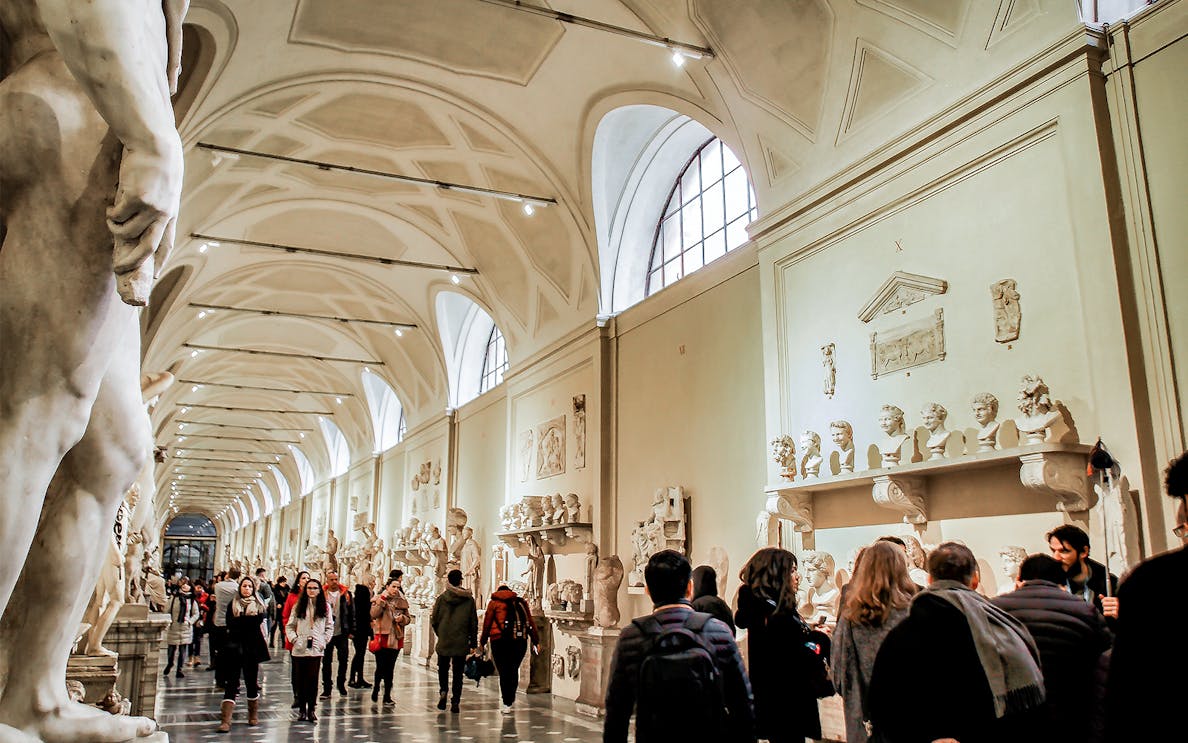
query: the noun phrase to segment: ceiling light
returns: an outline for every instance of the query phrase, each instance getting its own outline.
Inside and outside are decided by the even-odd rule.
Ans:
[[[337,397],[335,398],[337,404],[342,405],[343,403],[343,401],[341,397]]]
[[[199,387],[195,385],[196,386],[192,386],[191,391],[194,392],[198,391]]]
[[[674,50],[671,58],[674,65],[679,68],[683,67],[686,61],[686,56],[679,51]]]
[[[451,279],[452,283],[456,285],[460,284],[461,280],[459,276],[456,274],[451,274]]]
[[[365,373],[370,373],[370,368],[366,366],[364,366],[363,371]]]
[[[303,432],[299,432],[299,437],[303,439],[304,437],[305,439],[305,433]],[[290,448],[292,448],[291,446]]]
[[[189,408],[187,407],[183,407],[180,412],[183,414],[187,414],[189,412]]]
[[[523,210],[525,215],[529,216],[533,216],[535,212],[535,209],[532,203],[526,202],[523,206]]]
[[[207,312],[205,311],[200,311],[197,316],[198,319],[203,319],[207,316]]]
[[[199,355],[199,351],[195,350],[194,350],[190,353],[191,358],[195,358]]]
[[[395,328],[394,332],[397,337],[402,337],[403,335],[403,330],[399,328]]]

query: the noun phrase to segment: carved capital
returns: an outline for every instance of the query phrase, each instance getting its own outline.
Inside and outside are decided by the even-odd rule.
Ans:
[[[810,495],[793,493],[787,495],[776,492],[769,493],[766,508],[767,512],[792,522],[796,532],[807,533],[814,531],[812,499]]]
[[[872,490],[872,496],[875,503],[882,507],[897,511],[903,514],[903,522],[911,524],[923,524],[928,521],[925,502],[926,488],[922,479],[909,477],[898,477],[890,475],[881,475],[874,478]]]
[[[1055,496],[1058,500],[1057,506],[1058,510],[1068,512],[1087,511],[1090,507],[1091,488],[1086,473],[1086,459],[1084,455],[1064,452],[1048,452],[1042,453],[1025,454],[1019,457],[1021,463],[1020,480],[1025,487]]]

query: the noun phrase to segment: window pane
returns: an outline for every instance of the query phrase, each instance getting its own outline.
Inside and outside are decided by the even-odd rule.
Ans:
[[[728,147],[722,147],[724,166],[724,171],[728,173],[741,164]]]
[[[720,229],[712,235],[706,238],[704,251],[705,251],[704,263],[709,263],[720,257],[726,252],[725,235],[725,229]]]
[[[747,213],[749,208],[748,199],[748,188],[745,172],[740,168],[727,175],[725,180],[726,196],[726,221],[731,222],[736,218]]]
[[[725,227],[723,191],[723,184],[719,182],[706,190],[702,197],[702,205],[704,217],[704,228],[707,233]]]
[[[702,149],[701,157],[702,181],[704,187],[712,184],[721,179],[722,175],[722,164],[721,145],[720,141],[716,139]]]
[[[664,268],[664,285],[667,286],[682,278],[681,264],[679,258],[666,264]]]
[[[664,216],[667,217],[676,211],[680,205],[680,192],[679,188],[676,188],[665,207]]]
[[[681,177],[681,199],[683,203],[687,202],[701,191],[698,165],[696,157],[691,164]]]
[[[666,261],[673,259],[679,254],[681,249],[680,236],[680,215],[677,213],[666,219],[662,227],[663,235],[663,260]]]
[[[744,243],[748,240],[746,229],[749,220],[745,217],[737,219],[728,226],[726,231],[727,237],[727,250],[732,250]]]
[[[682,247],[687,248],[701,241],[702,237],[701,208],[701,201],[698,197],[682,208],[681,213],[682,235]]]
[[[700,244],[688,250],[683,254],[684,266],[684,272],[686,275],[702,267],[702,247]]]

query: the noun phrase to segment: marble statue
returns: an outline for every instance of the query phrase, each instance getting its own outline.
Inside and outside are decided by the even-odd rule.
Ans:
[[[596,545],[592,543],[586,544],[585,559],[585,582],[584,587],[587,595],[592,596],[593,594],[594,577],[598,562],[598,549]]]
[[[552,495],[551,510],[551,520],[553,524],[564,524],[570,522],[568,511],[565,506],[564,497],[559,493]]]
[[[1037,375],[1025,375],[1021,381],[1018,396],[1018,409],[1023,413],[1023,417],[1015,419],[1016,426],[1026,445],[1032,445],[1042,443],[1050,437],[1050,427],[1062,419],[1062,415],[1049,396],[1049,390],[1042,378]]]
[[[492,571],[491,575],[492,585],[494,587],[507,583],[507,548],[502,544],[495,544],[492,548]]]
[[[560,610],[562,601],[561,594],[561,587],[560,583],[553,583],[548,585],[545,591],[545,605],[552,610]]]
[[[882,459],[882,464],[884,468],[894,467],[900,463],[902,448],[904,444],[909,438],[905,428],[904,415],[903,410],[894,405],[887,404],[882,406],[879,417],[879,425],[884,434],[883,440],[879,442],[878,446]]]
[[[523,528],[533,528],[542,526],[544,523],[544,515],[540,496],[528,496],[524,498],[522,507],[523,511]]]
[[[994,308],[995,340],[999,343],[1006,343],[1015,340],[1019,337],[1021,318],[1021,309],[1019,304],[1020,294],[1017,290],[1016,280],[1007,278],[994,283],[990,288]]]
[[[831,554],[820,551],[808,551],[801,554],[801,564],[805,581],[804,597],[799,608],[801,616],[811,625],[836,624],[840,602],[841,592],[835,581],[835,560]]]
[[[823,459],[820,452],[821,438],[816,432],[806,430],[801,434],[799,443],[802,452],[799,464],[799,471],[802,478],[806,479],[819,477],[820,470]]]
[[[796,465],[795,443],[791,436],[783,434],[771,441],[772,460],[779,465],[781,477],[790,481],[795,479]]]
[[[125,579],[125,560],[118,537],[114,529],[102,560],[99,578],[82,618],[83,622],[89,626],[77,649],[80,654],[94,656],[106,656],[115,657],[116,653],[105,648],[102,643],[108,631],[126,600],[127,590]]]
[[[363,585],[367,585],[370,588],[375,581],[384,579],[389,573],[390,568],[389,561],[389,553],[385,546],[383,538],[378,538],[375,547],[375,553],[370,562],[370,571],[373,583],[363,582]]]
[[[567,523],[578,523],[582,522],[580,497],[575,493],[569,493],[564,496],[565,517]]]
[[[686,515],[683,489],[679,487],[665,487],[656,490],[653,497],[652,512],[648,519],[638,522],[632,534],[633,556],[633,568],[628,577],[628,586],[644,586],[644,568],[652,555],[664,549],[671,549],[684,553],[686,536],[685,519]]]
[[[729,559],[728,554],[724,548],[720,546],[714,546],[709,549],[707,564],[713,568],[717,577],[718,596],[722,597],[726,595],[727,582],[729,578]]]
[[[568,611],[579,611],[582,603],[583,595],[583,588],[581,584],[570,579],[566,579],[560,582],[560,599],[565,604]]]
[[[513,529],[512,520],[512,510],[510,505],[505,505],[500,507],[499,512],[500,520],[500,524],[503,531],[509,531]]]
[[[329,529],[327,533],[326,545],[323,552],[322,573],[324,575],[328,572],[338,570],[338,565],[337,554],[339,547],[339,541],[336,536],[333,529]]]
[[[463,577],[463,587],[471,591],[476,598],[480,597],[480,578],[482,554],[480,546],[474,537],[473,529],[468,526],[463,529],[462,536],[463,541],[459,555],[459,562]]]
[[[571,679],[576,679],[579,677],[581,668],[581,647],[571,645],[566,648],[566,664],[567,676]]]
[[[821,352],[823,371],[823,392],[826,398],[832,399],[835,392],[836,380],[835,353],[835,344],[831,342],[820,347]]]
[[[977,453],[983,453],[995,451],[997,447],[997,439],[1000,423],[996,420],[1000,401],[991,393],[978,393],[972,400],[972,409],[974,417],[979,426],[977,437],[978,444]]]
[[[1027,551],[1022,546],[1003,546],[999,551],[1001,573],[1004,579],[998,590],[998,596],[1014,591],[1019,577],[1019,571],[1022,563],[1027,557]]]
[[[583,393],[572,398],[572,406],[574,430],[574,465],[575,469],[585,468],[586,446],[586,397]]]
[[[551,670],[554,676],[558,678],[564,678],[565,670],[565,659],[562,655],[554,653],[551,657]]]
[[[599,560],[594,576],[594,588],[593,597],[595,613],[594,621],[597,626],[610,628],[617,626],[620,616],[618,605],[618,591],[624,575],[624,568],[620,559],[615,554]]]
[[[545,558],[539,542],[534,534],[529,534],[528,539],[529,552],[527,556],[528,568],[519,575],[527,578],[527,588],[524,596],[533,610],[539,611],[541,607],[543,588]]]
[[[145,593],[151,610],[159,612],[164,610],[168,602],[166,582],[158,567],[150,561],[146,569],[145,582]]]
[[[926,445],[930,453],[929,460],[941,459],[946,457],[946,448],[953,432],[945,428],[945,423],[948,414],[946,409],[938,403],[933,402],[926,405],[921,412],[924,425],[929,433]]]
[[[306,547],[302,555],[303,568],[311,573],[321,568],[323,551],[320,545],[310,542]]]
[[[928,585],[929,577],[926,569],[927,559],[927,553],[917,537],[911,534],[901,535],[901,539],[905,542],[910,577],[917,585],[924,587]]]
[[[436,578],[442,576],[447,572],[446,565],[448,554],[448,548],[445,540],[442,536],[439,529],[436,525],[431,525],[429,533],[423,538],[423,553],[427,561],[430,575]]]
[[[844,420],[837,420],[830,423],[831,439],[836,446],[839,456],[839,474],[854,473],[855,449],[853,441],[853,432],[851,424]]]

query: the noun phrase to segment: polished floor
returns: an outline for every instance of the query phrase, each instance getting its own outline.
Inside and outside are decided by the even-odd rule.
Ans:
[[[191,743],[197,741],[318,741],[322,743],[363,743],[387,741],[427,742],[432,741],[498,741],[544,743],[583,743],[601,740],[601,722],[578,714],[571,702],[548,695],[525,695],[521,690],[512,715],[501,715],[497,678],[484,679],[477,688],[472,680],[464,687],[460,713],[438,712],[436,670],[417,666],[402,656],[397,666],[393,694],[396,704],[388,707],[371,702],[369,689],[349,689],[346,698],[335,692],[331,700],[318,700],[318,723],[297,722],[290,707],[289,658],[282,651],[262,667],[263,689],[259,726],[248,728],[242,691],[230,734],[217,733],[221,692],[213,686],[213,673],[188,668],[184,679],[161,678],[157,720],[173,743]],[[368,657],[367,678],[372,679],[374,664]]]

